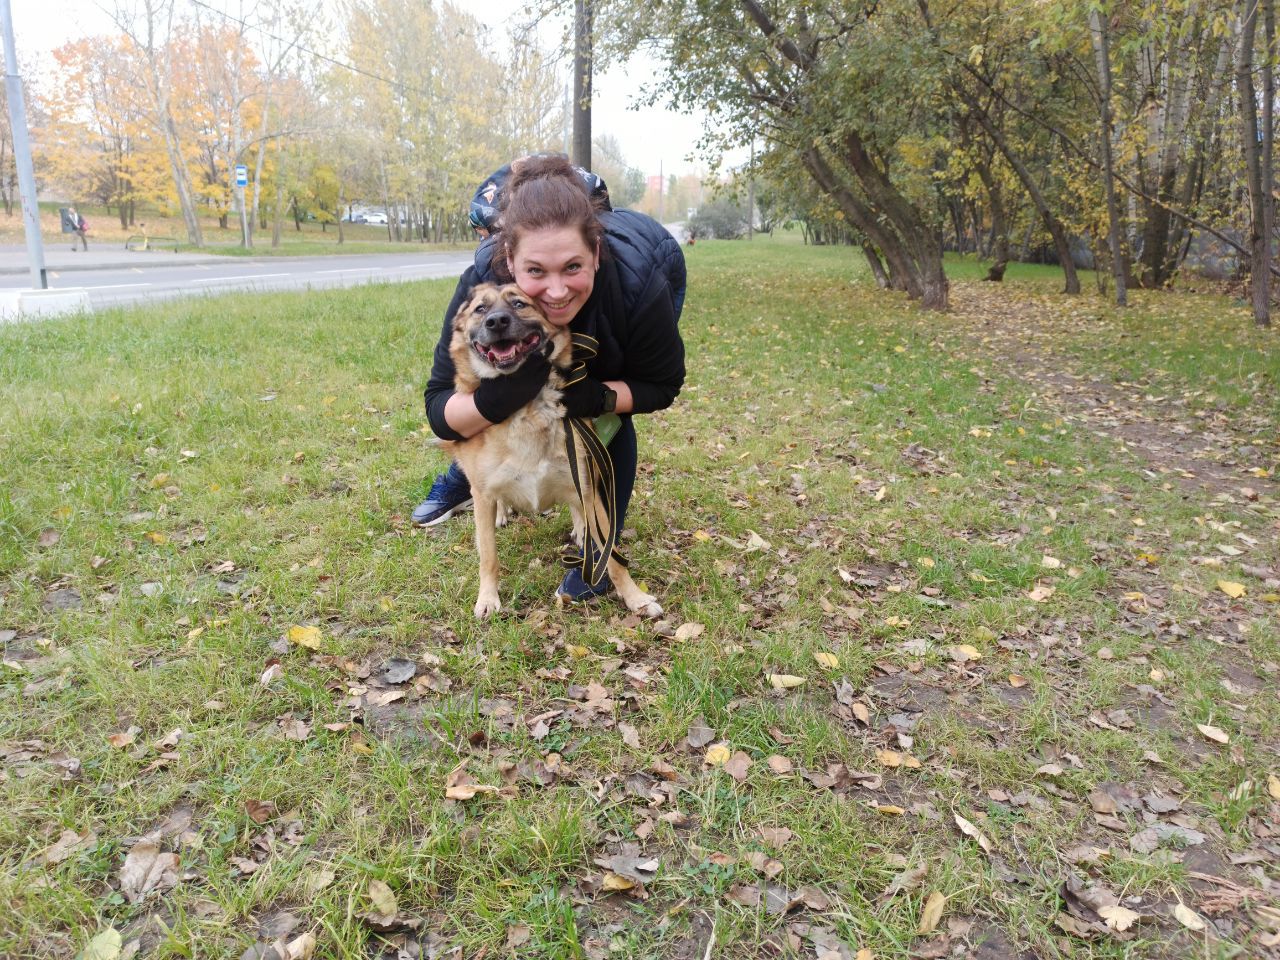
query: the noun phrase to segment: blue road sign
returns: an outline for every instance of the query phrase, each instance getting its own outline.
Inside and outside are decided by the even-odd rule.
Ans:
[[[235,185],[242,187],[248,185],[248,171],[246,165],[237,165],[235,168]]]

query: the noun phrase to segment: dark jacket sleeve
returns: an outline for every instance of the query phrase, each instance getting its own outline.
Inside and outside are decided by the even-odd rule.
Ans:
[[[648,413],[670,407],[681,388],[685,379],[684,348],[679,332],[673,294],[669,284],[662,276],[653,276],[628,320],[622,379],[632,392],[634,413]]]
[[[443,327],[440,338],[435,347],[431,373],[424,395],[427,417],[433,432],[441,439],[460,441],[466,438],[449,427],[445,418],[445,405],[454,393],[455,367],[449,352],[454,317],[470,290],[477,282],[474,267],[469,267],[460,278],[454,295],[445,312]]]

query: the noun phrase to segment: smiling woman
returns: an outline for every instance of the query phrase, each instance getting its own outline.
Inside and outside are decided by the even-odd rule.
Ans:
[[[678,242],[654,220],[632,211],[608,209],[607,194],[592,194],[579,172],[562,156],[537,156],[515,162],[499,201],[498,231],[478,248],[474,265],[464,273],[446,315],[426,393],[427,414],[434,432],[444,440],[464,440],[513,415],[541,392],[549,370],[499,378],[470,393],[455,389],[455,368],[449,352],[455,314],[474,285],[492,280],[514,281],[556,326],[566,326],[583,341],[595,343],[595,352],[575,356],[587,373],[563,391],[565,416],[589,420],[609,411],[622,415],[622,425],[608,447],[613,463],[619,525],[626,513],[637,469],[636,437],[631,415],[664,409],[673,402],[684,381],[684,349],[677,325],[685,290],[684,259]],[[444,521],[471,503],[470,484],[456,464],[435,480],[427,500],[414,511],[414,521],[427,526]],[[612,584],[587,585],[573,567],[557,593],[572,601],[607,593]]]

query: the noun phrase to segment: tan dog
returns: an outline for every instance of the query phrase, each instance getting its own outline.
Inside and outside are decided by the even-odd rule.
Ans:
[[[444,442],[444,446],[462,467],[470,482],[473,496],[480,583],[474,614],[480,619],[501,610],[495,529],[510,507],[534,514],[559,504],[567,504],[571,510],[575,543],[582,547],[585,529],[582,507],[573,479],[565,443],[564,410],[559,399],[564,380],[559,371],[572,365],[571,331],[548,322],[538,307],[514,285],[483,284],[475,287],[455,315],[450,354],[455,366],[455,385],[460,392],[474,392],[481,380],[514,372],[537,350],[553,365],[547,384],[536,398],[505,421],[489,427],[468,440]],[[618,593],[630,610],[652,617],[663,613],[659,603],[635,584],[626,567],[611,555],[605,568]],[[587,476],[584,449],[577,445],[578,476]],[[588,510],[603,511],[599,498],[591,497]]]

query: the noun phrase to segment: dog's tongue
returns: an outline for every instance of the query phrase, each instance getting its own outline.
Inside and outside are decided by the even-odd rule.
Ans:
[[[491,346],[488,352],[488,356],[491,362],[499,363],[507,361],[514,358],[518,351],[518,344],[510,342],[504,345],[497,345]]]

